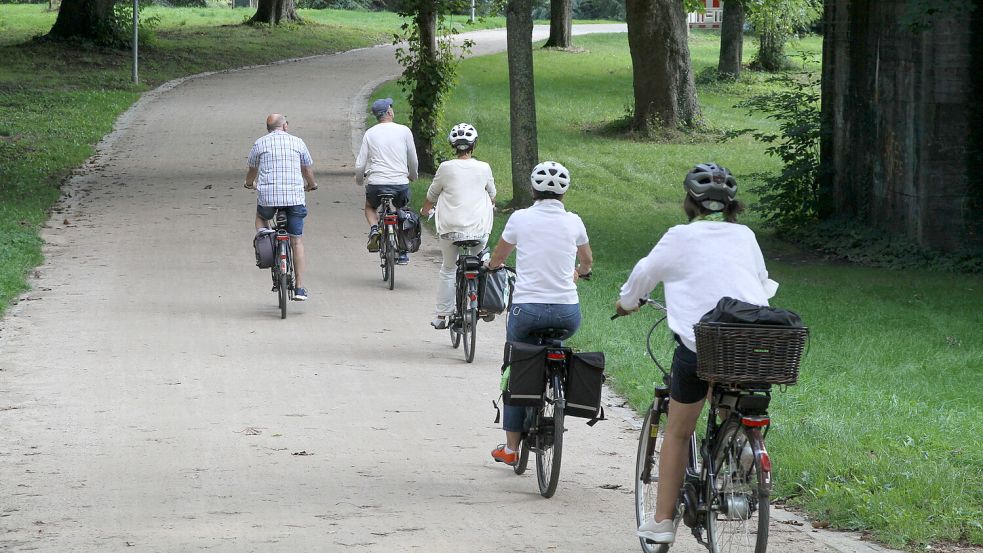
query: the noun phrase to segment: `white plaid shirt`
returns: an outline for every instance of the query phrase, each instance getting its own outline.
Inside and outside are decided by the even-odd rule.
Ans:
[[[280,207],[298,205],[305,205],[305,185],[300,167],[312,166],[313,162],[308,149],[304,141],[281,130],[276,130],[256,140],[249,154],[247,163],[250,168],[258,168],[258,178],[256,184],[259,205]]]

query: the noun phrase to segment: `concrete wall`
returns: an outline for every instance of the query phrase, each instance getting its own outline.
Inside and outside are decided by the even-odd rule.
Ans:
[[[970,165],[977,153],[971,134],[980,123],[977,69],[971,67],[971,51],[980,44],[972,30],[980,21],[981,9],[976,10],[971,21],[965,12],[934,15],[930,28],[915,34],[904,21],[909,2],[874,0],[827,0],[823,74],[823,161],[827,169],[823,182],[825,215],[845,214],[868,222],[886,231],[904,233],[923,245],[948,250],[983,248],[983,235],[976,211],[978,192],[970,188]]]

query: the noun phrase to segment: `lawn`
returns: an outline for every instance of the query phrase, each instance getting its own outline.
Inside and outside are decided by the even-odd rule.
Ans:
[[[799,384],[776,394],[771,409],[774,425],[767,438],[775,467],[776,497],[835,527],[868,532],[883,543],[917,549],[939,542],[983,543],[983,441],[978,430],[983,424],[983,280],[980,276],[876,269],[823,262],[780,241],[752,211],[742,219],[758,232],[772,277],[782,285],[772,304],[799,312],[812,330]],[[747,137],[724,141],[722,131],[744,127],[773,128],[774,123],[733,107],[738,101],[773,87],[763,76],[748,73],[740,82],[723,85],[699,82],[699,96],[708,132],[685,143],[663,144],[611,135],[605,128],[624,117],[631,102],[631,69],[625,36],[609,35],[574,38],[582,53],[537,50],[535,56],[540,158],[560,161],[572,171],[572,186],[566,205],[585,219],[595,256],[594,280],[580,285],[584,324],[572,342],[575,347],[607,353],[609,381],[638,409],[648,404],[658,372],[645,355],[645,335],[658,316],[653,310],[615,321],[608,320],[621,283],[669,226],[686,222],[680,207],[683,175],[696,161],[713,160],[732,169],[741,184],[741,197],[753,204],[755,196],[748,191],[754,173],[777,171],[780,163],[764,154],[764,146]],[[506,65],[504,54],[465,61],[445,117],[448,126],[461,121],[473,122],[480,134],[477,156],[493,165],[502,206],[511,196]],[[693,33],[690,44],[696,73],[716,64],[718,34]],[[813,60],[804,65],[814,69],[822,47],[820,38],[808,38],[793,46]],[[508,214],[501,213],[496,223],[494,242]],[[381,93],[398,97],[398,89],[390,84]],[[670,348],[664,335],[658,340],[664,356]],[[428,182],[414,185],[418,202]],[[750,40],[744,51],[754,53]]]

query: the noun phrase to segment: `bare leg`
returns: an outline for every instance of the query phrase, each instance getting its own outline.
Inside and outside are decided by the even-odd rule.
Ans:
[[[379,220],[377,210],[371,206],[367,199],[364,207],[365,217],[370,226],[378,224]]]
[[[508,448],[514,451],[519,449],[519,446],[521,438],[521,432],[516,432],[506,431],[507,442],[506,444]]]
[[[290,240],[292,246],[295,277],[295,288],[303,288],[303,282],[302,277],[306,264],[302,237],[297,236],[295,237],[292,236]]]
[[[256,229],[257,231],[263,228],[267,228],[267,221],[264,219],[258,214],[257,213],[255,219],[255,223]]]
[[[663,444],[659,460],[659,478],[655,519],[657,523],[674,517],[679,491],[682,485],[690,437],[695,429],[697,421],[702,410],[704,401],[688,404],[681,403],[670,399],[669,415]]]

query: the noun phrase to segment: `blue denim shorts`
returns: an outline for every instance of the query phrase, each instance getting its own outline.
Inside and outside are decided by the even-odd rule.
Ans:
[[[377,209],[381,203],[379,196],[383,194],[394,194],[393,204],[396,208],[400,208],[410,203],[410,189],[408,184],[402,185],[366,185],[365,196],[367,201],[371,207]]]
[[[308,211],[305,205],[283,206],[276,207],[274,206],[265,206],[257,205],[257,215],[266,220],[272,220],[277,209],[286,210],[287,216],[287,231],[291,236],[303,236],[304,219],[307,215]]]

